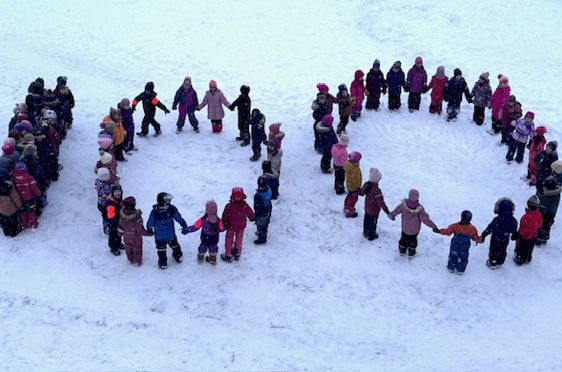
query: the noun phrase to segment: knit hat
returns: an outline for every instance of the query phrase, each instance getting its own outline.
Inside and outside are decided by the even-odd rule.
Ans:
[[[338,91],[340,92],[347,91],[347,86],[344,84],[340,84],[338,87]]]
[[[355,79],[355,80],[359,80],[363,79],[364,75],[364,72],[361,70],[356,70],[354,75]]]
[[[4,141],[2,148],[2,150],[5,155],[12,155],[15,148],[15,141],[9,141],[8,139]]]
[[[375,59],[373,63],[373,68],[380,68],[380,61],[377,59]]]
[[[393,68],[400,69],[401,67],[401,61],[396,61],[392,66]]]
[[[329,90],[329,87],[324,83],[318,83],[316,87],[320,93],[327,94]]]
[[[485,80],[489,80],[489,74],[490,76],[489,72],[484,72],[479,76],[481,77],[485,79]]]
[[[130,196],[128,197],[126,197],[123,201],[123,209],[127,212],[135,212],[136,208],[136,200],[134,197]]]
[[[359,163],[362,157],[361,153],[357,151],[352,151],[348,156],[349,161],[352,163]]]
[[[470,211],[466,210],[464,210],[461,214],[461,223],[468,224],[471,222],[472,218],[472,214]]]
[[[170,204],[172,199],[172,195],[166,192],[161,192],[157,194],[157,202],[158,206],[163,206],[168,205]]]
[[[508,77],[504,75],[500,74],[499,73],[498,78],[501,84],[502,83],[508,83],[509,81]]]
[[[52,119],[56,120],[57,119],[57,115],[55,111],[51,110],[44,110],[42,113],[42,117],[45,119]]]
[[[120,114],[119,110],[113,107],[110,107],[109,114],[109,115],[112,119],[116,119],[118,118]]]
[[[33,144],[29,144],[27,145],[26,145],[23,151],[22,156],[24,156],[35,155],[37,152],[37,147]]]
[[[257,191],[266,191],[268,187],[266,181],[266,177],[264,176],[259,176],[257,180]]]
[[[421,56],[419,56],[415,58],[415,64],[423,64],[423,60]]]
[[[149,91],[149,92],[154,90],[154,83],[152,82],[147,82],[145,86],[145,91]]]
[[[20,123],[16,124],[15,128],[14,128],[17,132],[21,134],[23,133],[30,132],[33,130],[33,126],[31,122],[27,120],[22,120]]]
[[[248,95],[250,92],[250,87],[246,85],[242,85],[240,88],[240,92],[244,95]]]
[[[510,103],[515,103],[516,101],[516,96],[512,95],[510,95],[508,101]]]
[[[191,77],[190,76],[186,76],[184,79],[184,81],[187,81],[191,82]]]
[[[540,126],[535,129],[535,130],[536,135],[543,136],[546,132],[547,134],[547,130],[546,127],[542,126]]]
[[[103,122],[100,125],[101,128],[108,133],[112,133],[116,126],[116,124],[114,121],[110,120]]]
[[[65,76],[61,76],[57,77],[57,85],[62,86],[66,86],[67,84],[67,77]]]
[[[562,174],[562,160],[557,160],[551,164],[551,170],[558,175]]]
[[[378,183],[382,179],[382,175],[378,169],[376,168],[370,168],[369,175],[369,181],[371,182]]]
[[[234,187],[232,190],[230,200],[233,201],[242,201],[246,199],[246,196],[242,187]]]
[[[100,148],[104,150],[107,150],[113,143],[113,141],[112,136],[106,133],[101,133],[98,137],[97,142]]]
[[[528,111],[525,115],[525,117],[529,117],[532,119],[530,120],[534,120],[535,115],[534,112],[530,111]]]
[[[112,161],[113,157],[111,154],[111,153],[101,150],[100,153],[100,161],[103,165],[107,165],[108,164]]]
[[[538,196],[536,195],[534,195],[530,197],[527,202],[527,207],[531,210],[537,210],[540,206],[540,200]]]
[[[205,213],[207,214],[207,218],[213,223],[217,222],[218,207],[216,202],[215,201],[211,199],[212,200],[207,201],[205,207]]]
[[[326,94],[322,93],[317,93],[317,99],[324,98],[322,99],[326,99]]]
[[[437,70],[436,71],[436,77],[441,79],[445,77],[445,67],[443,66],[438,66]]]
[[[548,142],[546,146],[550,147],[554,152],[556,150],[558,145],[557,141],[551,141],[549,142]]]
[[[498,199],[494,207],[494,213],[499,214],[513,214],[515,210],[515,205],[511,199],[506,197],[505,197]]]
[[[331,127],[334,120],[333,116],[329,114],[327,116],[326,114],[322,120],[322,125],[329,127]]]
[[[124,98],[120,101],[119,106],[120,108],[124,109],[128,109],[130,106],[130,100],[128,98]]]
[[[102,167],[97,169],[97,177],[100,181],[104,181],[106,182],[109,180],[110,176],[110,172],[108,168]]]
[[[457,76],[462,76],[462,72],[459,68],[455,68],[454,70],[454,74],[455,78]]]
[[[214,80],[210,80],[209,84],[209,88],[217,88],[217,82]]]
[[[408,200],[413,201],[415,202],[419,200],[419,191],[416,189],[411,189],[409,192],[408,196]]]
[[[122,191],[122,188],[120,184],[113,184],[111,187],[111,194],[112,194],[116,191]]]
[[[347,146],[349,143],[349,136],[347,134],[343,133],[342,133],[339,138],[338,143],[343,146]]]

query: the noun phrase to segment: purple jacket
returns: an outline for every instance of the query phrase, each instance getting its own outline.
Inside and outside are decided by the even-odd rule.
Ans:
[[[122,118],[122,122],[125,130],[127,133],[131,132],[131,134],[134,130],[134,123],[133,112],[131,109],[127,110],[120,108],[120,114]]]
[[[524,118],[520,118],[510,124],[515,127],[515,129],[512,134],[513,139],[521,143],[526,143],[530,138],[534,137],[534,130],[535,130],[533,122],[527,123]]]
[[[407,206],[407,201],[405,198],[390,214],[390,217],[395,218],[397,215],[402,214],[402,230],[405,234],[410,235],[417,235],[420,231],[422,222],[426,225],[432,228],[436,228],[437,227],[425,211],[422,205],[418,203],[416,208],[412,209]]]
[[[408,72],[407,77],[407,84],[409,88],[411,93],[422,93],[427,85],[427,73],[423,67],[419,68],[414,65]]]
[[[102,181],[96,178],[95,183],[95,187],[97,192],[98,198],[98,205],[100,205],[104,206],[106,203],[110,193],[111,193],[111,184],[107,181]]]
[[[203,100],[197,107],[198,111],[208,105],[208,120],[221,120],[224,118],[225,114],[222,106],[229,107],[230,104],[225,97],[220,89],[216,89],[215,93],[211,93],[211,91],[207,91]]]

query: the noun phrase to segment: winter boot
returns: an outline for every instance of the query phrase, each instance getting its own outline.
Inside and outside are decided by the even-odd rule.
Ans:
[[[403,256],[406,254],[407,248],[406,246],[400,245],[399,246],[399,253],[402,257]]]
[[[157,130],[154,134],[154,135],[152,136],[157,137],[161,135],[161,130]]]
[[[121,251],[119,250],[111,250],[111,253],[116,256],[120,256],[121,255]]]
[[[207,262],[213,265],[216,265],[217,261],[216,260],[216,255],[209,255],[211,256],[207,256],[206,259]]]
[[[239,253],[237,249],[238,248],[234,248],[233,250],[233,254],[234,260],[238,261],[240,257]]]
[[[255,242],[252,242],[256,245],[261,245],[266,243],[266,240],[264,239],[259,239],[259,238],[253,241]]]
[[[205,256],[205,254],[198,253],[197,258],[197,260],[199,264],[203,263]]]
[[[226,256],[225,254],[221,254],[220,256],[223,261],[230,263],[232,262],[232,256]]]
[[[159,268],[163,270],[166,270],[167,269],[167,265],[161,264],[163,265],[159,265]]]
[[[416,254],[416,248],[409,247],[408,250],[408,258],[410,259],[414,258],[414,257]]]

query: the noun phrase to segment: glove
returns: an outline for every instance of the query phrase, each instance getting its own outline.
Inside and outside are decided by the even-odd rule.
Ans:
[[[165,114],[169,114],[170,112],[170,110],[166,108],[165,111],[164,109]]]
[[[47,206],[48,204],[47,196],[45,195],[43,195],[40,199],[40,201],[42,205],[43,208]]]
[[[440,234],[440,230],[436,227],[432,229],[433,232],[439,234]]]
[[[189,231],[188,227],[183,227],[181,231],[181,232],[183,235],[187,235],[189,232]]]
[[[136,110],[136,106],[132,106],[132,112],[135,112]]]
[[[393,221],[395,221],[395,217],[390,214],[387,214],[388,218]]]
[[[177,110],[177,105],[173,105],[172,108],[172,110]]]
[[[149,233],[148,236],[154,236],[154,232],[151,230],[149,230],[148,233]]]

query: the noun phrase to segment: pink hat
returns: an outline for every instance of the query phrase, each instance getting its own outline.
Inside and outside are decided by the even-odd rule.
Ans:
[[[362,157],[361,153],[357,151],[352,151],[349,155],[348,157],[350,162],[353,163],[359,163]]]
[[[504,75],[500,74],[499,73],[498,78],[501,83],[508,83],[509,81],[508,77]]]
[[[419,56],[415,58],[415,64],[423,64],[423,60],[421,56]]]
[[[15,144],[11,142],[5,141],[2,147],[2,150],[5,155],[12,155],[15,148]]]
[[[112,145],[113,141],[112,137],[109,134],[103,133],[101,134],[100,134],[97,141],[100,148],[106,150]]]
[[[326,126],[331,127],[334,120],[333,116],[329,114],[327,116],[326,114],[322,120],[322,125]]]
[[[324,83],[318,83],[317,86],[317,88],[320,93],[327,94],[329,90],[329,87]]]
[[[361,70],[356,70],[354,76],[355,76],[355,80],[361,80],[364,76],[364,72]]]
[[[217,88],[217,82],[215,80],[211,80],[209,83],[209,88]]]
[[[547,131],[546,127],[542,126],[540,126],[536,128],[535,133],[538,135],[543,135],[548,132]]]
[[[342,133],[339,138],[338,143],[339,144],[343,146],[347,146],[349,143],[349,136],[347,135],[348,134]]]

